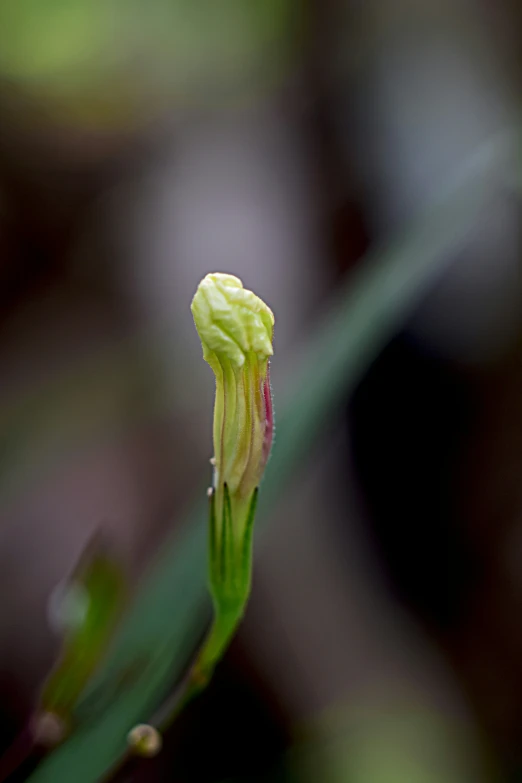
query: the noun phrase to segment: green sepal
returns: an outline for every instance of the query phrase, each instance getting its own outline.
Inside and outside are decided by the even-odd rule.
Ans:
[[[253,529],[258,497],[258,488],[254,490],[245,512],[244,505],[237,505],[231,497],[228,487],[225,483],[222,488],[221,519],[219,520],[217,505],[217,491],[213,489],[210,495],[209,524],[209,585],[216,612],[243,611],[248,599],[251,582]]]

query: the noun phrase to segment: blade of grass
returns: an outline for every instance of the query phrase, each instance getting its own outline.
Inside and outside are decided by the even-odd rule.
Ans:
[[[278,436],[260,496],[259,522],[267,522],[269,511],[324,428],[386,340],[398,329],[450,257],[461,248],[477,218],[486,205],[491,191],[490,166],[498,157],[498,150],[471,168],[453,188],[425,211],[402,235],[364,261],[358,273],[349,280],[309,346],[302,372],[290,390],[278,422]],[[134,675],[124,688],[83,720],[72,736],[42,763],[30,779],[34,783],[96,783],[124,753],[126,734],[135,723],[146,720],[174,679],[180,675],[195,639],[200,635],[207,615],[202,611],[206,597],[206,498],[204,492],[189,517],[183,536],[167,542],[127,617],[107,662],[90,688],[90,696],[108,686],[127,669],[133,667]]]

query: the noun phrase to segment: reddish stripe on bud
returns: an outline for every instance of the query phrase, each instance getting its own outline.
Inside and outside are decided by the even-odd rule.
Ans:
[[[265,424],[265,429],[262,453],[262,461],[263,467],[266,465],[271,449],[273,438],[274,420],[272,394],[270,382],[270,377],[269,366],[267,366],[266,376],[263,385],[262,391],[264,404]]]

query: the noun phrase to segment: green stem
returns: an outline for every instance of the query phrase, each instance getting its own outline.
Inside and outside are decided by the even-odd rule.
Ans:
[[[192,670],[194,679],[209,680],[215,667],[224,654],[242,618],[244,611],[244,606],[234,609],[225,611],[217,610],[213,622],[206,640],[198,655],[196,661]]]
[[[204,690],[210,681],[216,666],[224,655],[244,613],[244,606],[224,611],[217,609],[208,634],[191,669],[181,694],[176,694],[175,703],[168,702],[152,722],[160,732],[164,732],[168,729],[190,702]]]

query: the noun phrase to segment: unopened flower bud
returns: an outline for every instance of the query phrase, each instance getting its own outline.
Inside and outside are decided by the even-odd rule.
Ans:
[[[206,276],[201,282],[193,299],[191,309],[202,344],[204,357],[216,375],[216,392],[213,429],[214,453],[214,490],[211,499],[214,528],[211,532],[211,585],[215,599],[235,601],[241,596],[245,602],[250,587],[251,557],[251,534],[257,489],[261,480],[271,448],[273,433],[273,412],[269,373],[269,360],[273,353],[272,347],[274,316],[269,307],[251,291],[244,289],[241,281],[233,275],[214,273]]]

